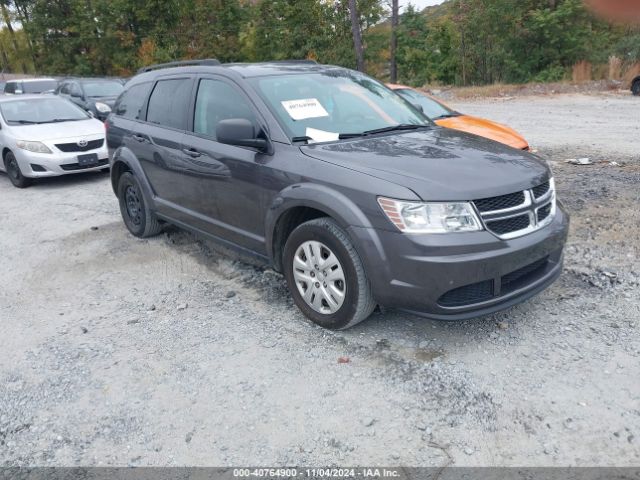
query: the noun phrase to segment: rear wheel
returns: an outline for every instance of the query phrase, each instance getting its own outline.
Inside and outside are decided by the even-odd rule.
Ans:
[[[635,80],[632,86],[632,91],[633,95],[638,96],[640,96],[640,79],[636,80]]]
[[[125,224],[130,232],[134,235],[141,238],[150,237],[156,235],[162,231],[162,224],[158,221],[153,213],[149,209],[145,202],[141,187],[139,182],[134,175],[129,172],[125,172],[121,176],[118,183],[118,197],[121,213]]]
[[[287,240],[284,251],[284,274],[295,303],[306,316],[315,323],[325,328],[334,329],[346,329],[366,319],[372,312],[376,305],[361,261],[346,232],[331,218],[318,218],[300,225],[293,231]]]
[[[15,187],[20,188],[25,188],[29,186],[33,183],[32,179],[24,176],[21,171],[18,162],[13,153],[9,151],[5,155],[4,161],[5,167],[6,172],[11,182]]]

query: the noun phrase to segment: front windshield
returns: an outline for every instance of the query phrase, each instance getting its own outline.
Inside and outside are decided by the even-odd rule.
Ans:
[[[54,80],[38,80],[34,81],[26,81],[22,83],[23,93],[27,94],[34,93],[40,93],[56,89],[58,82]]]
[[[45,96],[42,98],[33,98],[21,100],[14,100],[0,103],[0,110],[5,121],[9,125],[21,125],[50,123],[66,121],[75,121],[87,119],[91,117],[83,110],[67,100],[57,97],[51,97]]]
[[[123,90],[123,84],[117,81],[92,81],[90,82],[84,82],[83,86],[86,96],[91,97],[117,97]]]
[[[367,76],[356,72],[340,70],[323,73],[259,77],[250,80],[292,139],[304,139],[319,141],[328,141],[337,140],[339,136],[357,135],[374,130],[402,125],[415,126],[430,126],[429,120],[381,84]]]
[[[422,107],[424,114],[433,120],[437,120],[439,118],[450,116],[455,114],[455,112],[433,99],[425,95],[410,89],[400,89],[395,92],[397,93],[411,103]]]

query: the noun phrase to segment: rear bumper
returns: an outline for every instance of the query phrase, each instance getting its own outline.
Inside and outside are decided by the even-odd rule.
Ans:
[[[380,305],[404,310],[431,318],[443,320],[459,320],[481,316],[511,307],[541,292],[555,281],[562,272],[563,250],[567,237],[569,222],[568,216],[560,204],[556,216],[550,225],[522,237],[510,240],[501,240],[488,232],[439,235],[412,235],[355,227],[349,228],[364,263],[373,289],[374,296]]]

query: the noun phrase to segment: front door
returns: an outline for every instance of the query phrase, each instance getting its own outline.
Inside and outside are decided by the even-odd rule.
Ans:
[[[186,133],[183,142],[183,150],[186,160],[190,199],[190,207],[196,215],[194,219],[203,230],[257,252],[264,253],[264,217],[261,202],[264,193],[261,183],[262,164],[266,156],[253,149],[219,143],[216,138],[216,127],[221,120],[242,118],[252,121],[258,130],[257,112],[248,97],[235,85],[223,78],[211,76],[198,79],[191,132]]]

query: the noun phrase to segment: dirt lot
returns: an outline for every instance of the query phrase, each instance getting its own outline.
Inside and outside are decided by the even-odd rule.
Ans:
[[[104,173],[49,180],[21,192],[0,176],[0,281],[0,464],[5,465],[368,465],[638,465],[640,461],[640,192],[639,100],[629,96],[581,95],[466,103],[455,107],[513,124],[552,161],[561,196],[574,217],[564,274],[556,284],[534,300],[499,315],[460,323],[438,323],[394,312],[380,313],[348,332],[330,333],[308,323],[292,305],[280,276],[222,256],[190,235],[172,230],[152,240],[137,240],[126,232]],[[562,160],[578,156],[621,163],[572,166]]]

